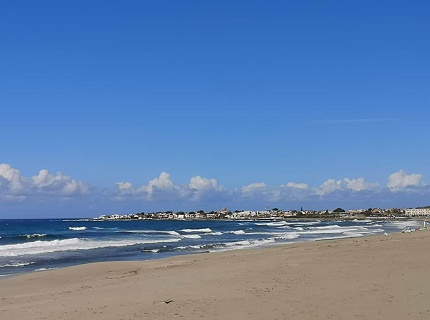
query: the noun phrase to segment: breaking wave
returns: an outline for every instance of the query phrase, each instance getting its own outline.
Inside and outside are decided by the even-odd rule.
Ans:
[[[19,262],[11,261],[11,262],[6,264],[0,265],[0,268],[15,267],[22,267],[34,264],[37,262]]]
[[[190,233],[210,233],[213,231],[209,228],[203,228],[199,229],[184,229],[180,230],[181,232]]]
[[[206,235],[214,235],[218,236],[224,234],[221,232],[212,232],[210,233],[206,233]]]
[[[189,235],[185,235],[181,236],[184,238],[195,239],[199,239],[202,237],[199,235],[195,234],[191,234]]]
[[[182,240],[179,238],[144,240],[127,240],[105,241],[99,241],[74,238],[70,238],[72,239],[45,241],[37,241],[26,243],[0,246],[0,257],[8,257],[30,255],[40,254],[64,251],[89,250],[110,247],[118,247],[131,246],[139,244],[177,242]]]
[[[243,230],[238,230],[229,232],[228,233],[236,234],[237,235],[241,235],[247,233]]]
[[[23,237],[28,239],[37,238],[42,238],[47,236],[47,234],[25,234],[23,235],[19,235],[19,237]]]
[[[100,230],[117,230],[118,228],[117,227],[109,228],[97,227],[93,227],[93,229]]]
[[[83,231],[88,229],[84,226],[80,226],[82,227],[68,227],[69,230],[76,231]]]
[[[118,232],[125,233],[134,233],[151,234],[166,234],[176,236],[181,236],[178,232],[174,231],[155,230],[126,230],[122,231],[118,231]]]

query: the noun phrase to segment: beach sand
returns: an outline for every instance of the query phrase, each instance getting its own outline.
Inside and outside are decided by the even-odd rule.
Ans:
[[[291,244],[261,249],[253,249],[183,256],[156,261],[98,263],[22,275],[0,280],[0,318],[5,320],[42,319],[197,319],[401,319],[430,319],[430,231],[426,230],[405,234],[401,233],[382,236]]]

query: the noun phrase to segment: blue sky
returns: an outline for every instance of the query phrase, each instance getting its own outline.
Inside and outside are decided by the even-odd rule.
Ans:
[[[258,209],[268,206],[291,208],[302,205],[317,209],[341,205],[349,207],[429,205],[429,159],[430,45],[428,40],[430,4],[426,1],[217,1],[212,3],[196,1],[76,1],[65,3],[54,1],[3,1],[0,5],[0,138],[0,217],[87,216],[116,212],[182,209],[218,209],[222,207]]]

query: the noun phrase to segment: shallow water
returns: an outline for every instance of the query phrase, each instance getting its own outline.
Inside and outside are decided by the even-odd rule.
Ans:
[[[0,220],[0,276],[6,276],[18,273],[47,270],[73,265],[104,261],[141,260],[155,259],[178,255],[266,246],[275,244],[365,236],[373,234],[397,232],[405,228],[419,227],[419,223],[414,221],[378,221],[374,220],[340,221],[312,221],[298,220],[276,221],[205,221],[151,220],[129,221],[95,221],[40,219],[36,220]]]

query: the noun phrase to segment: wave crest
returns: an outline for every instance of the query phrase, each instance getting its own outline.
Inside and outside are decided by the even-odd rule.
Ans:
[[[69,230],[74,231],[83,231],[88,229],[84,226],[80,226],[82,227],[68,227]]]
[[[158,243],[164,243],[181,241],[181,238],[175,238],[147,240],[133,240],[99,241],[74,238],[63,240],[42,241],[38,240],[33,242],[27,243],[0,246],[0,257],[9,257],[31,255],[56,252],[65,251],[87,250],[111,247],[118,247],[131,246],[139,244]]]
[[[19,235],[19,237],[24,237],[28,239],[35,238],[40,238],[45,237],[48,235],[46,234],[25,234],[23,235]]]
[[[180,230],[181,232],[190,233],[196,232],[197,233],[210,233],[213,231],[209,228],[203,228],[199,229],[184,229]]]

